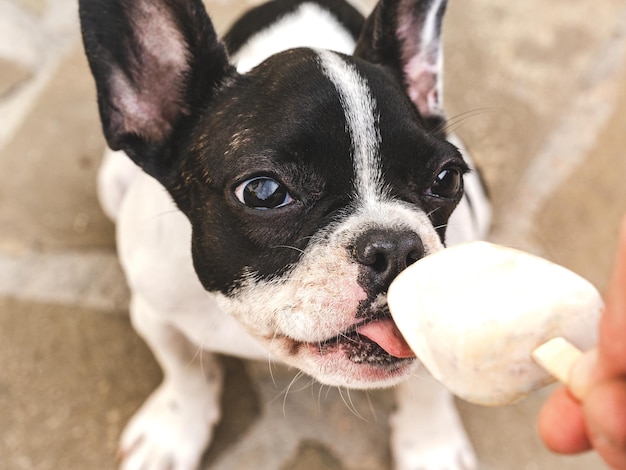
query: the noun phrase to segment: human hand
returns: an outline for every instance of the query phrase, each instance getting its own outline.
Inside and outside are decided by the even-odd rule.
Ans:
[[[618,470],[626,470],[626,217],[622,224],[622,229],[615,269],[606,296],[605,310],[600,321],[598,349],[590,352],[573,368],[571,380],[582,387],[584,399],[578,400],[564,387],[558,389],[548,398],[541,411],[538,421],[539,434],[550,449],[560,454],[574,454],[594,449],[611,468]]]

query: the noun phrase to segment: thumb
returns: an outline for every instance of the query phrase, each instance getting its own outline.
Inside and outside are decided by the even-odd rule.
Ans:
[[[605,379],[620,376],[626,376],[626,343],[624,339],[626,335],[626,217],[622,223],[622,227],[615,268],[605,298],[606,302],[605,309],[600,321],[598,360],[598,371],[599,379]]]
[[[583,354],[572,367],[569,373],[568,388],[578,399],[585,399],[593,385],[601,381],[607,380],[626,375],[626,341],[622,338],[626,337],[626,217],[623,223],[616,261],[613,274],[605,298],[606,302],[604,312],[600,320],[599,343],[598,347]]]

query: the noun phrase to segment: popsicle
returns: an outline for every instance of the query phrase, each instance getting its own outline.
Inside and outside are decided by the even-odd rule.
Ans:
[[[388,291],[388,303],[393,319],[408,344],[431,374],[454,394],[470,402],[494,406],[513,403],[540,388],[556,380],[544,367],[555,371],[559,379],[566,381],[569,369],[578,356],[578,351],[592,348],[597,342],[597,325],[603,306],[602,298],[593,285],[578,275],[559,265],[521,251],[485,242],[472,242],[448,248],[424,258],[410,266],[394,280]],[[543,363],[543,367],[532,359],[535,349],[537,358]],[[536,349],[556,338],[545,349]]]

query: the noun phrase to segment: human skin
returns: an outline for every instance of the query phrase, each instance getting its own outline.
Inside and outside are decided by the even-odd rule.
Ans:
[[[583,399],[578,400],[564,387],[555,390],[543,406],[538,419],[539,434],[545,443],[552,451],[562,454],[575,454],[594,449],[611,468],[618,470],[626,470],[626,217],[622,223],[622,227],[615,267],[605,298],[606,304],[599,326],[599,342],[597,350],[589,352],[574,368],[570,379],[584,385]]]

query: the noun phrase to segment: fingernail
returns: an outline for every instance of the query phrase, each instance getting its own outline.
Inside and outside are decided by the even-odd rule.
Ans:
[[[569,389],[574,396],[581,400],[586,397],[592,383],[593,374],[596,368],[598,354],[597,353],[597,348],[592,350],[588,351],[571,367],[568,384]]]

